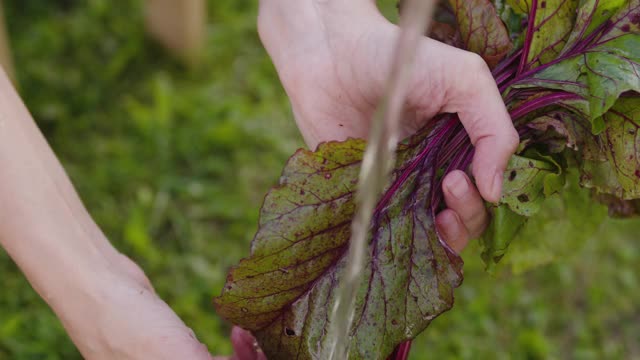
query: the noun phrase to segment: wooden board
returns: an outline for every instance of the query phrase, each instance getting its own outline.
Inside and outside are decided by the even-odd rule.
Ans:
[[[145,0],[145,15],[146,25],[149,32],[154,38],[171,51],[189,62],[196,62],[204,46],[206,27],[206,0]]]
[[[11,52],[9,42],[5,20],[2,1],[0,1],[0,66],[2,66],[7,73],[11,79],[15,80],[14,71]]]

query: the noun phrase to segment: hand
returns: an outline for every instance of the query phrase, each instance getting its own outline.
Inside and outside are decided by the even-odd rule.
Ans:
[[[262,40],[273,60],[285,89],[289,96],[297,123],[309,147],[314,148],[321,142],[331,140],[343,140],[349,137],[366,138],[373,113],[385,90],[387,75],[399,29],[380,14],[371,0],[301,0],[294,3],[281,0],[262,0],[260,10],[259,29]],[[438,215],[436,221],[439,231],[454,250],[460,252],[471,238],[479,237],[489,221],[482,199],[496,203],[500,197],[504,170],[519,141],[494,80],[485,62],[477,55],[425,38],[418,49],[416,73],[411,84],[401,131],[403,136],[408,136],[421,128],[425,121],[440,113],[458,113],[476,149],[472,170],[478,184],[478,190],[463,171],[455,171],[448,175],[442,184],[446,203],[449,208]]]
[[[267,360],[257,346],[254,337],[248,332],[236,327],[232,329],[231,339],[234,350],[233,357],[212,357],[205,346],[198,341],[192,330],[188,328],[166,303],[156,295],[147,277],[137,265],[128,258],[115,252],[103,254],[109,257],[113,268],[98,286],[102,290],[78,305],[82,308],[73,308],[71,313],[56,312],[62,320],[70,336],[85,358],[90,359],[116,359],[131,360],[154,359],[233,360]]]
[[[193,333],[155,293],[148,279],[137,265],[114,249],[86,211],[67,176],[5,75],[0,68],[0,183],[0,244],[25,274],[32,286],[52,308],[83,356],[88,359],[121,359],[125,360],[160,359],[212,359],[206,348],[195,337]],[[232,341],[236,355],[230,359],[247,360],[264,360],[264,355],[255,348],[251,334],[235,328],[232,333]]]

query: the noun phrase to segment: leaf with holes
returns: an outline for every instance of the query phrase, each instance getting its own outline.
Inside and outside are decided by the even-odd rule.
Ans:
[[[582,161],[582,184],[587,187],[596,189],[600,193],[612,195],[622,200],[631,200],[640,198],[640,97],[622,98],[603,117],[606,128],[595,140],[596,143],[591,146],[598,146],[599,152]]]
[[[562,190],[564,186],[564,174],[561,166],[551,156],[543,156],[534,151],[530,151],[529,157],[513,156],[505,173],[504,180],[504,190],[500,205],[491,209],[493,221],[490,227],[483,237],[482,242],[484,247],[483,258],[487,264],[497,263],[501,260],[513,239],[517,236],[526,222],[527,218],[537,214],[541,206],[548,197]]]
[[[521,88],[532,87],[560,90],[578,95],[586,100],[586,108],[583,112],[589,114],[590,120],[595,121],[608,111],[622,93],[629,91],[640,91],[640,0],[631,0],[625,4],[609,19],[591,34],[584,34],[582,39],[567,52],[555,60],[541,67],[523,75],[513,86]]]
[[[494,6],[489,0],[449,0],[457,21],[460,36],[465,48],[482,56],[491,68],[494,66],[507,55],[513,46],[512,42],[505,26],[498,15]]]

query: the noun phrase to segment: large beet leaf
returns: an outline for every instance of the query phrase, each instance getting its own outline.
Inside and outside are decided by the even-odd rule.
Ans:
[[[267,195],[261,214],[260,228],[253,242],[251,255],[231,271],[223,295],[215,301],[219,314],[255,334],[268,357],[287,359],[316,359],[326,336],[328,313],[333,306],[337,280],[343,271],[352,218],[354,211],[354,189],[365,145],[361,140],[350,140],[343,143],[329,143],[321,145],[316,152],[301,150],[292,157],[284,171],[280,185]],[[393,182],[378,206],[372,226],[366,278],[358,293],[356,317],[352,331],[350,359],[385,359],[399,342],[411,339],[425,329],[432,319],[452,306],[454,288],[460,284],[462,260],[440,242],[434,228],[430,201],[434,179],[433,158],[446,139],[427,136],[429,132],[422,132],[400,147]]]

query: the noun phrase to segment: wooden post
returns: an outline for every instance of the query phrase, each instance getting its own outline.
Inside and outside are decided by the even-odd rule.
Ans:
[[[11,79],[15,81],[15,75],[13,67],[12,59],[8,36],[5,21],[2,1],[0,0],[0,65],[5,71]]]
[[[190,63],[196,63],[204,47],[206,28],[206,4],[205,0],[145,0],[145,17],[147,29],[152,36],[171,51],[185,60]]]

